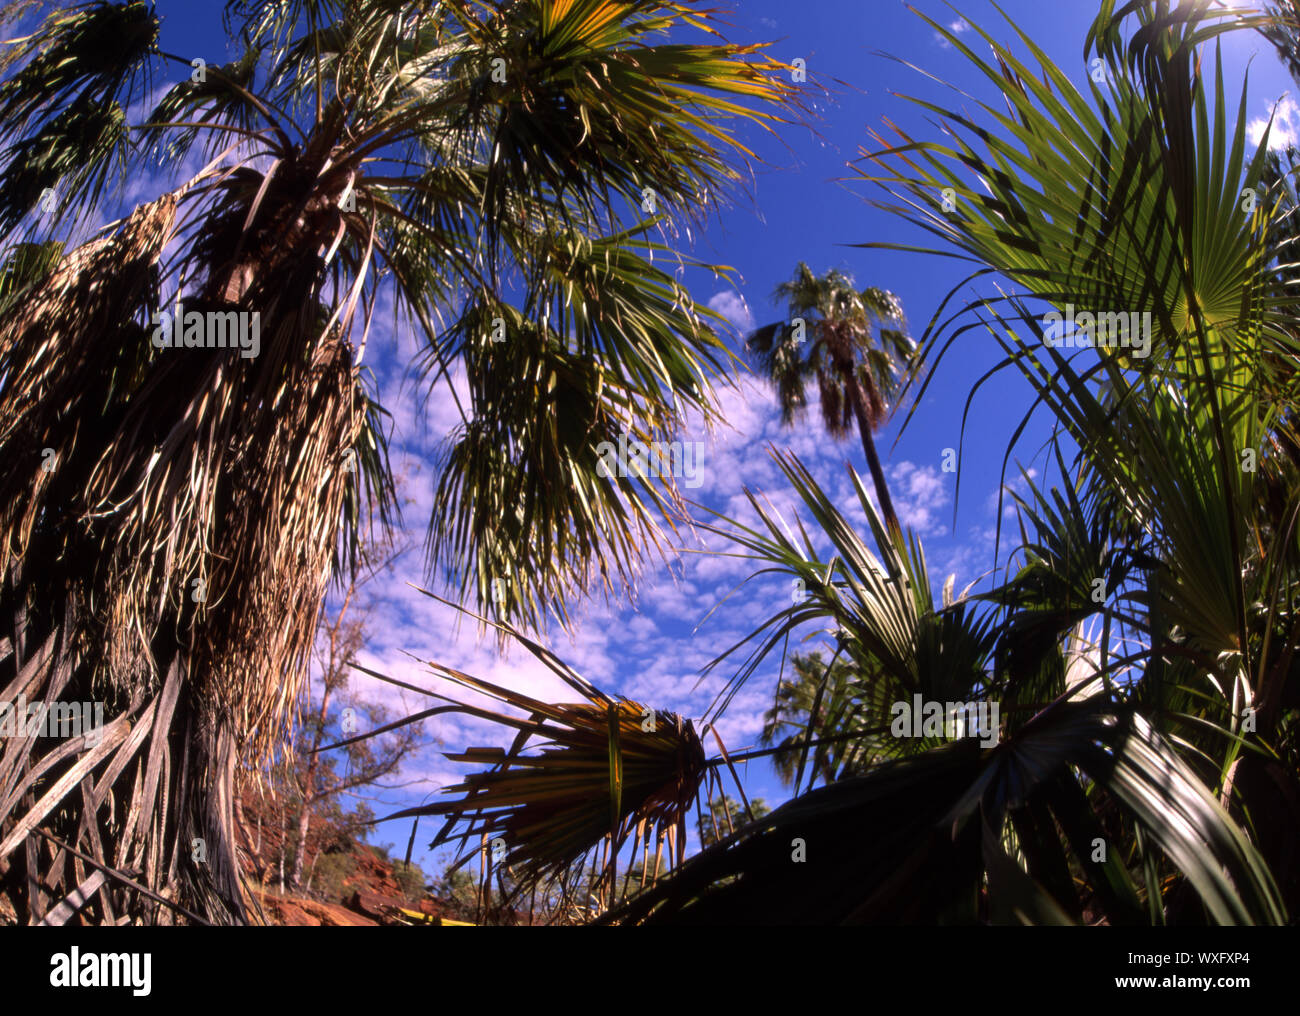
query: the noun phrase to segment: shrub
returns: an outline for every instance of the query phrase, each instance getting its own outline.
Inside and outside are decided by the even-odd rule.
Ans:
[[[314,882],[315,889],[322,898],[330,902],[344,902],[344,881],[355,871],[356,861],[351,854],[344,852],[334,852],[321,854],[316,863]]]
[[[394,866],[394,876],[398,882],[404,897],[412,901],[420,899],[425,894],[426,877],[421,868],[414,863],[408,864],[402,861],[395,861]]]

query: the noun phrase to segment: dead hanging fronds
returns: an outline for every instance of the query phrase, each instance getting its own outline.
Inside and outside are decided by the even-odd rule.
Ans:
[[[362,445],[374,408],[361,387],[343,329],[325,329],[312,267],[245,290],[235,312],[260,315],[261,355],[233,361],[227,350],[156,350],[146,325],[159,305],[159,259],[176,230],[178,197],[169,195],[137,210],[116,232],[60,256],[55,246],[22,248],[14,258],[0,336],[0,606],[7,637],[0,649],[0,701],[105,701],[106,725],[97,744],[23,736],[0,742],[0,878],[25,919],[37,920],[86,881],[81,862],[31,835],[38,828],[105,860],[104,842],[112,843],[114,864],[219,923],[245,920],[228,803],[237,756],[266,757],[289,729],[320,604],[336,558],[340,520],[361,503],[338,449]],[[170,921],[170,913],[112,883],[99,884],[96,916],[107,920],[126,908],[139,919]]]
[[[436,802],[402,814],[446,815],[451,821],[433,844],[488,836],[489,843],[503,842],[500,861],[519,884],[530,887],[557,878],[598,846],[608,852],[607,836],[621,849],[635,829],[654,838],[671,827],[682,828],[705,771],[703,749],[691,721],[632,702],[548,705],[518,694],[432,664],[435,670],[473,690],[489,694],[504,705],[530,710],[526,721],[500,715],[497,720],[519,732],[511,749],[471,748],[445,756],[451,760],[489,766],[447,791],[462,796],[453,801]],[[525,755],[522,745],[537,738],[540,750]],[[615,874],[606,863],[596,881],[604,882]]]
[[[177,198],[172,194],[135,211],[119,233],[76,249],[15,305],[0,328],[0,421],[0,490],[13,493],[0,508],[0,575],[34,554],[49,577],[30,576],[29,598],[48,603],[69,587],[100,622],[101,675],[122,694],[157,689],[161,681],[157,632],[195,657],[191,670],[212,700],[212,715],[229,716],[241,748],[265,755],[285,726],[314,628],[313,606],[323,597],[348,483],[337,450],[354,446],[365,425],[368,405],[352,366],[350,349],[336,329],[321,337],[312,275],[272,293],[250,289],[243,313],[259,315],[263,333],[260,356],[234,365],[225,351],[171,355],[153,350],[141,321],[157,306],[157,263],[175,225]],[[94,552],[94,582],[76,580],[78,554]],[[34,531],[42,518],[61,518],[66,524],[46,527],[34,544]],[[262,619],[282,619],[269,634]]]
[[[147,340],[134,320],[149,301],[160,255],[172,234],[176,208],[175,196],[170,194],[137,209],[118,233],[93,240],[60,259],[58,245],[29,245],[16,249],[5,264],[6,275],[13,276],[0,325],[0,450],[0,491],[25,493],[0,503],[0,576],[6,573],[29,552],[35,523],[49,504],[76,493],[61,489],[61,477],[70,477],[69,463],[102,443],[103,433],[80,433],[66,423],[99,412],[123,397],[150,352]],[[67,542],[43,549],[51,560],[68,549]]]

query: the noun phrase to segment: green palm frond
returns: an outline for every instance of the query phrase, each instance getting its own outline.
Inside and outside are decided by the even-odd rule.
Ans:
[[[1224,31],[1264,25],[1255,15],[1196,3],[1104,3],[1084,48],[1089,82],[1081,89],[1019,27],[1012,30],[1037,67],[976,25],[973,32],[992,48],[987,58],[942,25],[926,20],[996,92],[996,99],[958,110],[915,99],[945,125],[943,142],[920,141],[901,131],[864,160],[861,175],[890,194],[881,204],[941,241],[935,248],[882,243],[863,246],[956,256],[974,264],[973,274],[949,293],[922,341],[921,360],[934,369],[966,333],[995,338],[1006,356],[972,389],[964,417],[991,373],[1009,369],[1028,380],[1035,399],[1007,446],[1004,472],[1019,438],[1048,417],[1061,488],[1019,500],[1023,567],[989,597],[1009,611],[993,677],[1002,695],[1025,706],[1066,687],[1067,645],[1086,618],[1100,623],[1095,665],[1103,683],[1123,673],[1130,698],[1196,762],[1198,774],[1227,799],[1242,792],[1235,761],[1258,774],[1248,796],[1271,802],[1265,810],[1232,797],[1233,816],[1266,838],[1281,799],[1261,793],[1260,766],[1271,767],[1275,712],[1267,713],[1269,734],[1242,740],[1243,718],[1262,702],[1278,702],[1290,661],[1276,640],[1293,627],[1280,590],[1294,587],[1290,481],[1297,340],[1294,192],[1265,138],[1247,141],[1246,90],[1229,99],[1217,44]],[[1149,342],[1071,350],[1045,314],[1066,311],[1150,315]],[[959,289],[994,275],[997,295],[958,300]],[[1086,584],[1102,581],[1101,602],[1087,596]]]
[[[969,638],[949,630],[946,637],[937,637],[946,622],[935,611],[923,553],[914,540],[910,549],[887,532],[856,472],[849,470],[859,505],[870,526],[877,549],[874,553],[795,455],[773,451],[772,456],[802,502],[817,532],[830,539],[832,554],[828,561],[819,554],[802,520],[796,518],[797,539],[786,520],[747,490],[747,497],[763,528],[754,529],[719,516],[719,524],[704,527],[744,548],[744,556],[763,566],[746,582],[771,573],[801,582],[805,597],[768,618],[764,624],[709,664],[710,670],[749,643],[756,643],[725,695],[727,699],[790,634],[811,622],[854,658],[870,659],[898,698],[920,691],[937,698],[961,687],[968,691],[982,681],[984,659],[990,645],[987,620],[965,618],[956,622]],[[957,604],[947,612],[953,619],[962,619],[965,604]],[[937,654],[918,666],[918,651]]]
[[[151,3],[140,0],[122,4],[99,0],[49,14],[36,32],[17,42],[9,57],[21,68],[0,83],[0,184],[0,237],[6,237],[33,210],[51,231],[66,218],[73,223],[86,221],[104,193],[110,178],[120,182],[126,175],[130,153],[125,108],[148,85],[152,61],[156,54],[159,21]]]
[[[670,443],[680,439],[675,426],[687,408],[701,412],[707,422],[718,418],[710,381],[719,376],[728,352],[711,329],[717,315],[692,303],[672,277],[625,248],[627,234],[594,242],[578,237],[554,245],[548,259],[550,276],[524,311],[502,303],[472,303],[443,338],[430,363],[464,362],[471,382],[465,422],[455,434],[438,483],[430,529],[430,564],[474,558],[476,569],[456,568],[452,574],[483,603],[491,603],[494,580],[508,584],[510,597],[492,605],[497,613],[533,624],[548,612],[564,619],[566,598],[597,583],[607,591],[632,588],[638,543],[664,548],[660,522],[685,519],[678,487],[692,478],[602,474],[602,450],[627,440]]]

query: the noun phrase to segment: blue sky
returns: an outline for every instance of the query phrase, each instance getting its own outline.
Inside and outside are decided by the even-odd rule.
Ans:
[[[746,0],[730,5],[733,41],[774,41],[773,56],[805,59],[810,76],[830,86],[834,94],[815,103],[820,119],[810,127],[782,128],[776,138],[752,130],[745,133],[762,159],[748,192],[714,218],[689,253],[736,269],[734,286],[695,272],[686,278],[695,297],[726,314],[739,330],[784,316],[768,297],[802,259],[818,272],[834,266],[898,295],[918,338],[948,291],[966,275],[958,261],[853,248],[865,242],[924,243],[926,235],[867,203],[882,196],[849,168],[885,117],[930,140],[938,133],[898,92],[950,104],[964,101],[947,86],[907,65],[913,64],[981,99],[996,101],[987,83],[917,15],[895,0],[810,0],[804,3]],[[789,601],[789,584],[772,579],[747,586],[697,629],[709,610],[750,573],[745,561],[691,552],[665,566],[648,560],[636,605],[596,601],[579,606],[573,638],[551,632],[551,648],[602,689],[697,718],[731,669],[696,686],[703,665]],[[944,448],[957,446],[963,406],[973,382],[999,359],[999,349],[973,331],[957,345],[934,378],[906,433],[899,436],[899,418],[877,437],[900,516],[923,540],[936,586],[953,572],[959,589],[993,569],[998,482],[1006,444],[1031,401],[1028,388],[1007,373],[986,387],[975,403],[963,448],[960,510],[954,519],[955,478],[939,468]],[[382,321],[365,354],[395,420],[394,465],[408,476],[406,526],[416,548],[400,562],[394,579],[374,585],[376,619],[363,663],[421,686],[437,688],[427,669],[404,654],[431,659],[555,702],[574,696],[518,647],[504,655],[449,609],[414,592],[405,583],[424,583],[422,548],[440,444],[459,420],[445,390],[432,393],[425,414],[417,412],[418,391],[404,371],[416,351],[411,337]],[[730,428],[710,435],[693,426],[683,438],[705,442],[704,484],[690,495],[727,514],[749,518],[741,488],[761,489],[788,510],[791,500],[763,448],[768,442],[795,450],[850,516],[858,516],[843,463],[866,472],[857,438],[839,444],[824,435],[815,411],[792,430],[782,430],[772,398],[755,379],[722,396]],[[1005,0],[1001,8],[1084,88],[1083,41],[1097,5],[1089,0]],[[500,741],[480,725],[444,721],[428,727],[430,743],[403,775],[412,786],[384,793],[372,806],[380,814],[414,803],[456,779],[459,769],[437,753]],[[234,54],[211,50],[225,39],[216,0],[161,0],[165,50],[221,63]],[[1263,119],[1293,84],[1262,40],[1239,33],[1224,44],[1230,95],[1251,61],[1250,117]],[[730,752],[754,745],[776,683],[776,661],[756,673],[724,716],[719,728]],[[914,6],[936,20],[960,28],[968,17],[1005,42],[1014,34],[988,2],[949,5],[920,0]],[[753,762],[746,771],[746,792],[774,804],[785,797],[767,762]],[[353,686],[396,710],[425,708],[425,702],[358,676]],[[411,827],[407,821],[380,826],[375,839],[404,846]],[[1300,111],[1287,99],[1277,125],[1293,138],[1300,127]],[[1019,451],[1027,466],[1047,435],[1030,430]],[[719,540],[687,540],[691,550],[720,549]],[[416,842],[418,859],[434,828],[427,820]]]

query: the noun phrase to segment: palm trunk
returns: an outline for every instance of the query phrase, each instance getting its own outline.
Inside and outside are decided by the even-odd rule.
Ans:
[[[218,918],[224,923],[247,924],[247,916],[240,884],[234,817],[236,750],[235,737],[227,724],[221,723],[217,728],[201,738],[196,755],[197,797],[202,802],[201,829],[206,845],[208,886],[214,895],[206,902],[209,919]]]
[[[851,366],[841,369],[846,391],[855,414],[863,447],[876,492],[890,536],[902,536],[902,529],[895,512],[872,435],[872,426],[866,409],[865,396]]]

